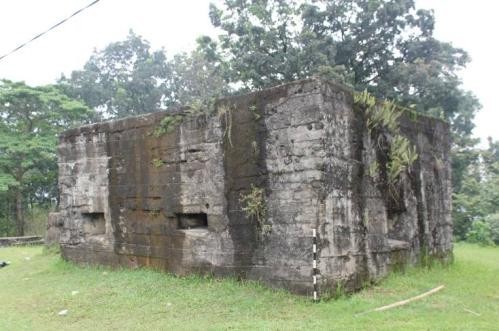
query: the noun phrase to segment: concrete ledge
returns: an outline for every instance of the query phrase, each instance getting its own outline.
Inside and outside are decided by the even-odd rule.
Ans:
[[[25,236],[21,237],[1,237],[0,240],[0,247],[14,246],[27,245],[40,245],[44,244],[44,240],[39,236]]]

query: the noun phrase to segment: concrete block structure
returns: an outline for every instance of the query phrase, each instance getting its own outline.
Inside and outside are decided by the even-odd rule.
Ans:
[[[312,295],[315,272],[320,294],[341,287],[353,291],[385,275],[391,270],[431,257],[447,260],[452,254],[450,147],[449,125],[440,120],[423,116],[413,117],[404,111],[398,120],[401,135],[407,138],[417,151],[418,159],[401,173],[396,182],[387,183],[390,135],[385,133],[380,141],[367,127],[365,113],[355,107],[351,91],[336,83],[311,78],[248,94],[219,100],[211,115],[190,113],[188,109],[157,113],[93,124],[66,131],[60,137],[58,150],[60,202],[59,211],[51,216],[51,227],[57,229],[63,257],[70,261],[120,266],[157,268],[180,275],[198,273],[258,280],[272,287],[285,288],[296,293]],[[312,230],[317,232],[317,269],[313,269]],[[251,202],[257,202],[257,213],[251,213]]]

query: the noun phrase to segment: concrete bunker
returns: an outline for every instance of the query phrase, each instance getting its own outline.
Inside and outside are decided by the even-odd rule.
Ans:
[[[365,112],[358,110],[351,91],[334,83],[317,79],[296,82],[245,95],[218,100],[213,114],[192,114],[187,110],[156,113],[89,125],[66,131],[60,136],[58,149],[60,204],[59,211],[51,215],[49,225],[53,238],[58,238],[64,258],[76,262],[135,267],[148,266],[180,274],[199,273],[255,279],[274,287],[282,287],[301,294],[311,294],[313,290],[312,231],[317,233],[317,279],[320,293],[334,289],[339,285],[348,290],[356,290],[367,282],[383,277],[392,269],[415,263],[429,256],[446,260],[452,253],[451,191],[449,153],[450,141],[448,124],[440,120],[401,111],[397,121],[399,133],[379,132],[366,120]],[[410,143],[418,157],[408,166],[395,168],[393,146]],[[395,170],[397,178],[389,181]]]

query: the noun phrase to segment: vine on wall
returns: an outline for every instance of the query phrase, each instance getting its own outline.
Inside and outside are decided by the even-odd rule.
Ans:
[[[232,122],[233,118],[232,113],[234,111],[235,107],[231,107],[227,105],[222,105],[218,108],[218,112],[217,114],[221,122],[223,119],[225,122],[225,128],[223,133],[223,137],[228,140],[230,147],[233,147],[232,140]]]

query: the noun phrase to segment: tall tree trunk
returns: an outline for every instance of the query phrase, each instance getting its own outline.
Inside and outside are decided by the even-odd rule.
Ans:
[[[19,236],[24,236],[24,217],[23,200],[22,193],[20,189],[17,189],[15,193],[16,207],[16,235]]]

